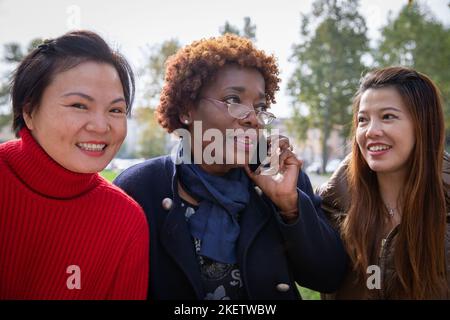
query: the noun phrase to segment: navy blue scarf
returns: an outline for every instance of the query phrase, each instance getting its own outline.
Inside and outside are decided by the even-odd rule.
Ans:
[[[199,207],[189,220],[189,226],[191,234],[194,238],[201,240],[201,245],[200,254],[219,262],[232,264],[236,263],[236,244],[240,232],[240,228],[237,217],[238,213],[245,208],[249,201],[249,180],[243,169],[233,169],[223,176],[215,176],[207,173],[199,166],[195,164],[180,164],[179,166],[182,184],[186,191],[199,201]]]

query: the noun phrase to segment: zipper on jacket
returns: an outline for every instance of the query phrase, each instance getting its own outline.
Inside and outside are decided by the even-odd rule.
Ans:
[[[378,258],[378,264],[380,268],[381,273],[380,276],[380,281],[381,285],[380,294],[381,299],[385,299],[384,294],[384,281],[385,265],[386,257],[384,257],[385,249],[387,246],[391,241],[393,237],[393,233],[398,229],[398,225],[397,225],[390,231],[386,237],[381,240],[381,246]]]

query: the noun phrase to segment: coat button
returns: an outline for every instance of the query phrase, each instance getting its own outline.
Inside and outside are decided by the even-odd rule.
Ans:
[[[162,207],[166,210],[170,210],[172,208],[173,204],[173,200],[170,198],[164,198],[162,201]]]
[[[276,285],[276,289],[281,292],[287,292],[290,288],[290,286],[288,284],[284,283],[280,283]]]
[[[256,186],[254,188],[256,192],[259,196],[262,196],[263,193],[260,187]]]

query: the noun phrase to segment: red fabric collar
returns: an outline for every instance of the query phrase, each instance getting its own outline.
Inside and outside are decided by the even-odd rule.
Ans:
[[[16,175],[30,188],[42,195],[53,198],[70,199],[81,195],[93,189],[102,181],[100,176],[96,173],[90,174],[75,173],[66,169],[53,160],[34,139],[27,127],[21,129],[20,134],[21,139],[8,143],[6,155],[7,162]]]

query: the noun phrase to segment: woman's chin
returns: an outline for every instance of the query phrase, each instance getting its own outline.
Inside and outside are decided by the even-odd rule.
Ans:
[[[91,163],[93,164],[87,163],[82,164],[84,165],[78,165],[66,166],[62,165],[68,170],[76,173],[85,174],[89,174],[98,173],[102,171],[106,168],[106,166],[103,162],[101,163]]]
[[[233,157],[229,157],[234,160],[232,163],[226,162],[224,163],[228,163],[231,164],[236,167],[243,167],[249,164],[250,162],[250,153],[247,151],[242,151],[234,154]]]

